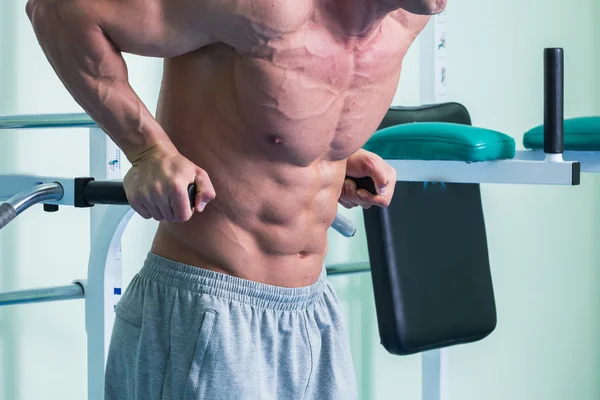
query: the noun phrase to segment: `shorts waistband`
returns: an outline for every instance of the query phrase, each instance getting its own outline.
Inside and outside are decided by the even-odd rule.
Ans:
[[[139,275],[148,279],[170,286],[199,293],[225,298],[260,307],[281,310],[297,310],[307,308],[316,303],[323,295],[325,285],[326,273],[324,267],[317,282],[309,286],[297,288],[285,288],[252,281],[208,270],[189,265],[164,258],[154,253],[149,252]]]

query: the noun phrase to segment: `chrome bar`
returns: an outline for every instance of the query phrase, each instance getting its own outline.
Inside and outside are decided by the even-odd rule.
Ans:
[[[360,261],[358,262],[346,263],[334,264],[326,267],[328,276],[337,275],[342,275],[356,273],[370,272],[370,263],[367,261]]]
[[[67,206],[73,206],[75,198],[75,179],[58,176],[19,175],[19,174],[4,175],[0,173],[0,204],[15,196],[16,194],[42,184],[60,184],[63,190],[63,197],[59,200],[44,200],[44,203]]]
[[[17,215],[15,209],[10,204],[6,203],[1,203],[0,206],[0,229],[1,229],[7,225],[13,220],[15,219]]]
[[[48,184],[41,184],[34,186],[34,187],[20,192],[10,198],[5,202],[0,204],[0,230],[6,226],[20,214],[33,205],[46,201],[54,201],[62,199],[64,192],[63,187],[58,183],[50,183]]]
[[[56,114],[34,115],[0,116],[0,130],[7,129],[25,129],[48,128],[89,128],[98,126],[86,113],[80,113],[78,114]]]
[[[335,230],[343,236],[349,238],[353,237],[356,232],[356,227],[351,220],[339,213],[336,216],[336,217],[331,226]]]
[[[42,202],[52,200],[54,201],[62,199],[64,192],[63,187],[58,183],[51,183],[47,184],[41,184],[20,192],[6,201],[6,203],[12,206],[15,210],[17,215],[21,214],[25,210],[34,205]]]
[[[52,287],[38,288],[16,291],[12,291],[0,293],[0,307],[4,306],[22,304],[56,301],[78,299],[84,298],[84,290],[81,284],[76,283],[71,285]]]

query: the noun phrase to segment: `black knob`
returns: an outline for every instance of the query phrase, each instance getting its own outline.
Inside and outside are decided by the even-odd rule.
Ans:
[[[43,210],[46,212],[55,212],[59,211],[59,206],[54,204],[43,204]]]

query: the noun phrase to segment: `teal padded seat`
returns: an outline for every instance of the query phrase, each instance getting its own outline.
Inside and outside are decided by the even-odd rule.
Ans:
[[[600,151],[600,117],[578,117],[564,120],[564,149],[572,151]],[[543,150],[544,146],[544,126],[540,125],[526,132],[524,136],[523,142],[524,148],[535,150]]]
[[[375,133],[363,148],[374,153],[385,159],[420,160],[439,160],[477,162],[514,158],[516,145],[513,138],[505,134],[492,130],[455,123],[439,122],[418,122],[387,127]]]

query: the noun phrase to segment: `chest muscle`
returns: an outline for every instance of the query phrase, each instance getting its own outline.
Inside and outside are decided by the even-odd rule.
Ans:
[[[374,132],[391,102],[397,86],[403,52],[394,39],[394,28],[384,23],[380,30],[370,41],[359,46],[352,46],[335,40],[332,34],[319,24],[308,23],[296,32],[269,43],[259,50],[260,56],[242,53],[237,56],[234,70],[236,91],[243,119],[249,130],[253,132],[265,151],[274,158],[282,158],[299,165],[306,165],[321,157],[332,159],[341,159],[350,155],[360,148]]]

